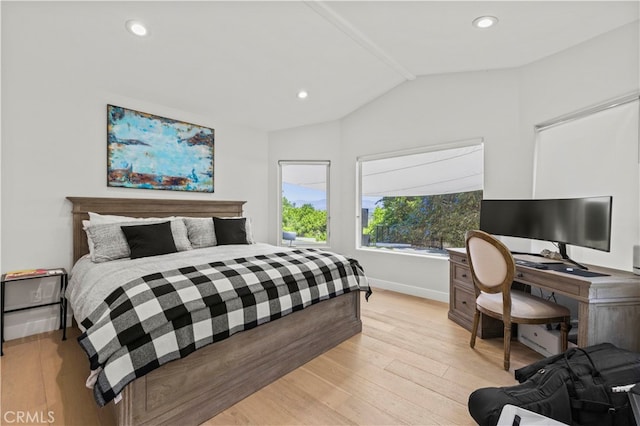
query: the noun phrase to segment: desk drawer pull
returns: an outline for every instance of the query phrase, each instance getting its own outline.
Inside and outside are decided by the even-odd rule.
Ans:
[[[517,276],[517,278],[523,278],[524,276],[524,274],[522,273],[518,273]]]
[[[467,278],[467,274],[465,273],[460,276],[463,278]]]
[[[465,305],[468,303],[465,301],[460,302],[464,305]]]

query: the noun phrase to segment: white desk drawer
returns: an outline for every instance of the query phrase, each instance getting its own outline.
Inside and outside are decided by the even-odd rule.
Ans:
[[[551,330],[547,330],[546,325],[532,324],[518,324],[518,341],[524,344],[539,353],[547,357],[561,352],[561,346],[560,331],[555,329]],[[576,346],[572,342],[568,342],[568,347]]]

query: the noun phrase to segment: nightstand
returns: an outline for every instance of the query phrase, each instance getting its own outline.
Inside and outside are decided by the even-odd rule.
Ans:
[[[41,269],[31,274],[27,274],[20,276],[11,276],[11,274],[3,274],[0,280],[0,292],[1,296],[0,309],[0,318],[2,322],[0,329],[0,356],[3,355],[2,346],[4,342],[4,317],[5,313],[9,313],[38,308],[55,305],[60,305],[60,327],[63,331],[62,340],[66,340],[66,331],[67,301],[65,295],[67,286],[68,274],[64,268]],[[58,301],[29,306],[7,310],[5,310],[5,286],[10,283],[32,279],[41,278],[46,278],[49,277],[60,277],[60,296]]]

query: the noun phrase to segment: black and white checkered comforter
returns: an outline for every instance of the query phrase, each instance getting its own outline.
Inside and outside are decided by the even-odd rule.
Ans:
[[[236,332],[252,328],[323,300],[354,290],[370,291],[362,269],[356,261],[333,253],[310,249],[299,249],[290,251],[209,263],[145,275],[118,288],[81,323],[87,330],[77,339],[89,357],[92,370],[99,372],[94,388],[95,399],[101,407],[118,395],[128,383],[167,362],[184,357],[199,348],[228,337]]]

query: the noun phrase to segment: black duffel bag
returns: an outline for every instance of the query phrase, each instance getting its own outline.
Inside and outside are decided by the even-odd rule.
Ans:
[[[509,404],[524,408],[567,424],[587,426],[592,425],[636,425],[627,394],[623,392],[613,392],[612,388],[640,382],[640,354],[620,349],[610,344],[606,343],[584,348],[572,348],[565,352],[542,360],[515,371],[516,379],[522,384],[510,387],[478,389],[470,395],[468,405],[470,414],[479,425],[496,426],[503,405]]]

